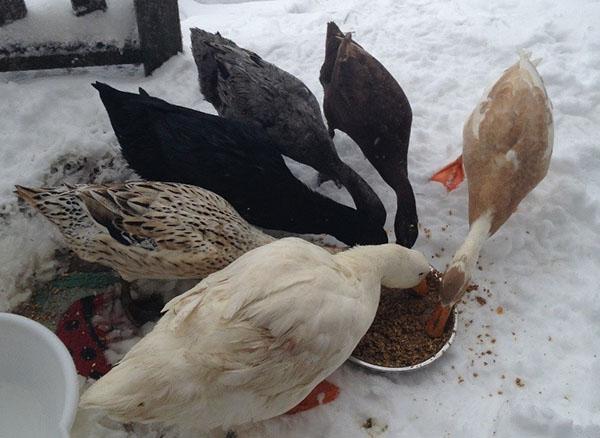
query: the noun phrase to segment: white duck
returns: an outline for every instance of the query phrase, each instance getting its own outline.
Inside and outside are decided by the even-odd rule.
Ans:
[[[333,255],[323,248],[297,238],[285,238],[248,252],[224,269],[209,276],[192,289],[165,305],[166,313],[151,332],[132,348],[120,363],[91,387],[82,397],[81,406],[85,408],[101,408],[117,420],[147,423],[156,422],[203,430],[222,428],[268,419],[287,412],[305,398],[314,387],[343,363],[350,355],[373,321],[379,301],[381,285],[396,288],[410,288],[421,282],[429,271],[428,262],[422,254],[395,244],[358,247]]]
[[[463,158],[469,192],[469,216],[470,230],[461,248],[457,251],[444,275],[441,292],[442,304],[437,308],[429,322],[427,330],[431,336],[441,336],[452,306],[461,298],[468,284],[482,247],[486,240],[496,232],[513,213],[521,201],[547,175],[553,147],[553,129],[552,106],[545,89],[542,79],[527,54],[522,53],[519,62],[508,69],[485,95],[465,124],[463,132]]]

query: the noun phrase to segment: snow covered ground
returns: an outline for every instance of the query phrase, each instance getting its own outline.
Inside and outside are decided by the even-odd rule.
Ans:
[[[126,67],[0,75],[0,310],[9,309],[25,298],[33,280],[51,277],[56,271],[52,252],[63,245],[52,227],[40,218],[18,208],[12,189],[13,184],[36,185],[125,179],[132,174],[125,169],[105,111],[90,83],[98,79],[131,91],[139,86],[174,103],[213,112],[198,90],[195,66],[189,50],[189,27],[196,26],[221,33],[301,78],[320,100],[323,92],[317,78],[323,58],[326,22],[333,20],[390,69],[409,97],[414,115],[409,161],[410,176],[415,190],[422,229],[416,247],[431,257],[434,265],[443,269],[467,232],[465,185],[448,195],[440,184],[428,182],[430,174],[460,153],[462,124],[484,91],[517,57],[516,50],[524,47],[545,60],[539,67],[555,109],[555,149],[549,175],[523,202],[516,213],[485,246],[473,280],[480,285],[461,305],[461,324],[454,344],[444,357],[426,370],[393,377],[372,375],[346,364],[331,377],[343,391],[336,402],[298,415],[275,419],[240,433],[240,437],[509,437],[536,436],[557,437],[600,437],[600,302],[597,298],[600,285],[600,150],[596,134],[600,121],[600,3],[589,1],[554,2],[550,0],[444,1],[287,0],[243,3],[179,0],[185,51],[145,79],[140,68]],[[389,208],[388,226],[392,228],[394,196],[346,136],[339,134],[335,140],[343,159],[363,174]],[[160,435],[159,428],[135,428],[131,431],[104,419],[80,418],[75,436],[127,437]],[[347,193],[328,182],[319,189],[340,201],[351,202]],[[295,164],[294,171],[314,185],[315,173]],[[368,417],[373,417],[373,428],[361,428]]]
[[[72,44],[78,42],[94,45],[99,42],[112,45],[116,47],[122,47],[126,41],[137,41],[137,31],[134,8],[132,0],[108,0],[106,12],[98,11],[76,18],[68,2],[58,2],[54,0],[27,0],[26,5],[28,10],[25,18],[0,27],[0,48],[9,47],[13,45],[25,47],[42,43],[63,43]]]

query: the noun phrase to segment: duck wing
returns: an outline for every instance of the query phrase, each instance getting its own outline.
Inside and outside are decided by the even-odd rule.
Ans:
[[[282,153],[295,160],[311,166],[320,171],[332,171],[328,166],[338,165],[339,159],[324,124],[319,104],[315,96],[300,79],[261,58],[258,54],[242,48],[226,38],[198,29],[191,29],[192,50],[198,68],[201,90],[206,99],[214,105],[220,115],[228,118],[262,126],[272,138],[277,139],[277,145]]]
[[[138,182],[106,186],[82,186],[76,192],[92,219],[105,228],[113,239],[126,246],[136,246],[152,251],[168,250],[186,253],[195,252],[211,252],[215,244],[219,244],[223,247],[232,243],[230,232],[236,232],[241,235],[251,232],[251,226],[244,221],[226,201],[214,194],[198,188],[178,184]]]
[[[136,172],[146,179],[164,180],[170,175],[178,175],[180,182],[196,184],[214,191],[214,187],[225,180],[233,184],[234,180],[245,185],[249,177],[256,176],[259,190],[272,185],[271,181],[283,179],[287,183],[293,178],[277,149],[266,135],[259,130],[241,123],[171,104],[161,99],[149,96],[142,88],[139,94],[124,92],[101,83],[97,83],[93,86],[98,89],[126,159]],[[204,184],[212,182],[213,190]]]
[[[527,53],[522,53],[519,61],[505,71],[492,87],[486,92],[465,124],[463,131],[463,155],[465,172],[469,181],[469,218],[471,223],[484,214],[488,208],[494,212],[490,235],[494,234],[516,209],[518,205],[524,198],[545,176],[549,168],[553,145],[554,132],[551,101],[548,96],[542,79]]]

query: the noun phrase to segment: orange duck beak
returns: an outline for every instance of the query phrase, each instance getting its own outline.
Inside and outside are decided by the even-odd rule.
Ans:
[[[433,181],[439,182],[445,186],[448,191],[451,191],[455,189],[461,184],[465,177],[463,165],[462,155],[457,158],[457,159],[440,170],[434,174],[431,178],[432,182]]]
[[[453,307],[460,299],[465,292],[469,279],[468,275],[464,272],[463,267],[452,265],[445,272],[442,279],[442,286],[440,291],[441,301],[434,310],[426,325],[426,331],[429,336],[434,337],[441,337],[445,329]]]
[[[418,295],[423,297],[427,295],[429,291],[429,285],[426,276],[418,285],[412,288]]]
[[[444,331],[452,309],[452,307],[439,304],[434,310],[431,316],[426,325],[426,333],[431,337],[436,338],[441,337]]]

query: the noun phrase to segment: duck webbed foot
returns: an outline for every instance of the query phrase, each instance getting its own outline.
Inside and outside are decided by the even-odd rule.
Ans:
[[[317,385],[302,402],[287,412],[286,415],[291,415],[311,409],[320,405],[332,402],[338,397],[340,390],[338,386],[326,380],[324,380]]]
[[[445,186],[448,191],[451,191],[455,189],[461,184],[465,177],[463,166],[463,160],[461,155],[457,159],[440,170],[434,174],[430,180],[439,182]]]
[[[159,294],[155,294],[134,300],[131,296],[130,289],[130,283],[123,281],[121,283],[121,293],[120,297],[122,306],[125,313],[132,323],[139,327],[150,321],[157,321],[161,317],[161,312],[165,304],[163,299]]]

